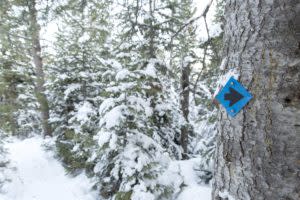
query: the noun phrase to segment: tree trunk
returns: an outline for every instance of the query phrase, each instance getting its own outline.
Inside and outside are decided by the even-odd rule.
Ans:
[[[300,0],[270,0],[266,1],[260,0],[228,0],[226,7],[226,20],[224,40],[225,45],[224,54],[227,58],[226,69],[235,68],[240,72],[240,81],[255,96],[248,105],[234,118],[229,118],[223,109],[220,114],[221,121],[218,134],[213,189],[213,199],[218,200],[222,199],[253,200],[300,200],[300,54]]]
[[[188,154],[187,156],[188,150],[188,146],[189,126],[189,118],[188,120],[189,114],[189,103],[190,87],[190,83],[189,79],[190,75],[190,68],[189,63],[187,66],[183,66],[185,65],[183,62],[181,69],[181,90],[182,88],[180,100],[181,104],[181,109],[185,120],[185,124],[181,127],[181,145],[183,149],[182,159],[188,159]]]
[[[32,49],[33,61],[35,66],[36,72],[36,83],[35,87],[37,100],[40,106],[41,113],[42,119],[42,126],[44,134],[44,136],[52,136],[52,133],[51,128],[48,122],[49,118],[49,106],[47,98],[45,94],[45,90],[44,86],[45,82],[45,77],[43,69],[43,63],[41,55],[40,32],[40,27],[37,20],[37,13],[35,0],[28,2],[28,6],[30,18],[30,31],[32,43]]]

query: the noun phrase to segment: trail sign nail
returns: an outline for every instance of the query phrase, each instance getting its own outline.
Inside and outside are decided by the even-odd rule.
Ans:
[[[223,105],[227,112],[229,116],[234,117],[249,101],[253,98],[251,94],[236,80],[232,77],[229,80],[216,96],[216,98],[219,102],[219,103]]]

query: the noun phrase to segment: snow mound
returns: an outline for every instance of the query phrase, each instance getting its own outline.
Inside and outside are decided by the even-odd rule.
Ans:
[[[211,188],[209,185],[203,184],[199,182],[199,178],[195,170],[202,160],[198,158],[192,158],[194,159],[179,161],[171,161],[167,170],[164,175],[160,178],[159,182],[166,185],[172,185],[178,189],[174,191],[175,195],[177,193],[178,195],[175,200],[211,200],[212,194]]]

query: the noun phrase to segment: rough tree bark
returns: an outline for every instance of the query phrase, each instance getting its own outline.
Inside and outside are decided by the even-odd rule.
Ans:
[[[220,123],[217,144],[215,167],[215,177],[213,185],[213,199],[262,200],[300,200],[300,0],[227,0],[225,15],[226,22],[224,40],[225,44],[224,55],[227,59],[226,69],[235,68],[240,72],[240,82],[247,87],[254,97],[248,105],[234,118],[228,117],[223,109],[220,114]]]
[[[30,20],[30,30],[32,46],[32,51],[33,61],[35,66],[36,76],[36,80],[35,89],[37,100],[40,106],[41,113],[42,119],[42,126],[44,134],[44,136],[52,136],[52,131],[48,121],[49,119],[49,106],[47,98],[45,94],[45,90],[44,86],[45,82],[45,77],[43,67],[43,63],[41,55],[40,33],[40,27],[37,20],[37,15],[36,4],[35,0],[28,2],[28,8]]]

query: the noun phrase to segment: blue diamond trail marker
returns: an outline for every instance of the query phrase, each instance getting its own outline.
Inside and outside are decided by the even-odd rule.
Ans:
[[[236,80],[232,77],[231,77],[225,85],[219,92],[216,96],[216,98],[220,104],[222,104],[226,110],[229,116],[233,117],[253,98],[251,94]]]

